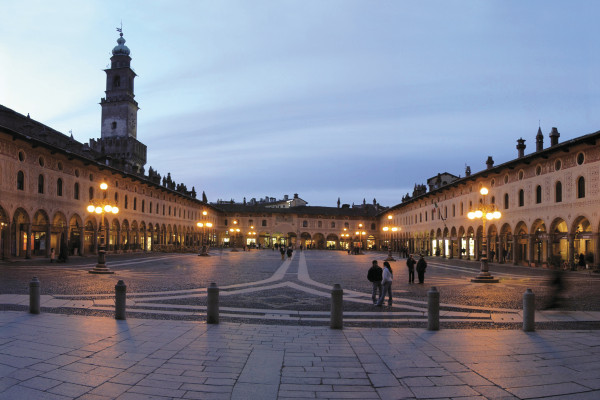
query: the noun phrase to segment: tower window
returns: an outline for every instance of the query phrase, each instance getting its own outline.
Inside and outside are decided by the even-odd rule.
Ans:
[[[111,124],[111,129],[116,129],[117,127],[117,122],[115,121],[114,120]]]
[[[113,88],[121,87],[120,86],[120,75],[119,77],[118,75],[114,77],[113,82]]]
[[[63,183],[62,179],[59,178],[57,181],[57,196],[62,196],[63,194]]]

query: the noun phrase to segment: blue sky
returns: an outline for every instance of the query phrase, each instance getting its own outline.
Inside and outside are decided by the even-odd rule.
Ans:
[[[464,176],[465,164],[475,172],[482,170],[490,154],[498,165],[517,157],[516,139],[526,138],[526,153],[533,152],[539,120],[548,146],[551,127],[558,127],[562,141],[600,130],[599,27],[600,3],[585,1],[383,1],[372,0],[234,1],[1,1],[4,18],[0,27],[0,103],[33,118],[83,142],[100,136],[100,98],[104,96],[105,72],[121,21],[136,73],[136,98],[141,108],[138,114],[138,139],[148,146],[148,167],[207,194],[209,201],[298,194],[311,205],[334,206],[339,196],[343,203],[377,202],[392,207],[417,184],[442,171]]]

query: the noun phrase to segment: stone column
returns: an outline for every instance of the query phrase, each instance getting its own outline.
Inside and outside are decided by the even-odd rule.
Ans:
[[[568,236],[567,234],[568,242],[568,249],[567,260],[569,267],[572,267],[574,260],[574,239],[575,239],[574,235],[570,234]]]
[[[551,234],[547,234],[547,236],[545,240],[546,244],[546,262],[548,267],[551,267],[549,263],[552,255],[552,236]]]
[[[33,241],[32,240],[32,224],[28,222],[27,227],[27,236],[26,253],[25,258],[30,260],[31,256],[31,249]]]
[[[528,237],[528,247],[527,251],[528,255],[528,264],[531,268],[531,266],[535,266],[535,235],[533,234],[529,234]]]
[[[506,236],[500,235],[498,237],[498,249],[497,247],[498,260],[500,264],[503,264],[504,262],[502,255],[504,251],[505,241],[505,237]]]
[[[10,235],[11,229],[11,223],[9,222],[8,221],[2,230],[2,232],[3,258],[7,258],[10,257],[10,247],[11,239]]]
[[[79,255],[84,256],[85,254],[85,231],[84,227],[80,227],[79,230],[79,238],[80,236],[79,243]]]
[[[513,249],[512,247],[513,253],[513,263],[514,265],[518,265],[518,261],[517,257],[518,253],[518,249],[520,245],[519,240],[520,242],[520,236],[514,235],[513,236]]]
[[[465,244],[466,251],[465,254],[465,258],[466,260],[470,260],[470,237],[467,236],[465,239],[466,239]]]
[[[51,236],[51,229],[52,225],[51,224],[47,224],[46,228],[45,247],[45,257],[49,257],[50,256]],[[59,253],[59,249],[55,249],[57,254]],[[62,246],[62,243],[58,244]]]

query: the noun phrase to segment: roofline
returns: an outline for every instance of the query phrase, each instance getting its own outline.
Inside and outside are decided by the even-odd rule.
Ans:
[[[553,153],[562,152],[568,153],[570,147],[583,143],[587,143],[593,145],[600,139],[600,130],[596,132],[565,141],[549,147],[540,151],[534,152],[498,165],[491,168],[480,171],[467,177],[460,178],[442,187],[413,198],[405,202],[400,203],[390,207],[384,212],[377,214],[378,217],[388,212],[393,211],[404,207],[411,203],[422,200],[430,196],[435,195],[451,188],[458,187],[459,185],[466,184],[470,181],[474,181],[480,178],[485,178],[491,174],[497,173],[504,169],[514,169],[517,164],[530,164],[532,160],[540,157],[546,159]]]

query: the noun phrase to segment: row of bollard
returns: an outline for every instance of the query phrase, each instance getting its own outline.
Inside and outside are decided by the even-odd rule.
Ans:
[[[334,284],[331,293],[331,301],[330,324],[330,329],[343,329],[343,290],[340,284]],[[439,302],[440,294],[436,287],[431,287],[427,294],[428,302],[428,313],[427,330],[434,331],[439,330]],[[523,296],[523,331],[530,332],[535,330],[535,295],[531,289],[527,289]],[[219,289],[215,283],[211,283],[207,289],[207,323],[212,324],[219,324]],[[126,320],[126,286],[123,280],[119,280],[115,287],[115,319],[120,320]],[[30,299],[29,308],[29,312],[33,314],[40,314],[40,282],[37,277],[34,277],[29,284],[29,293]]]

